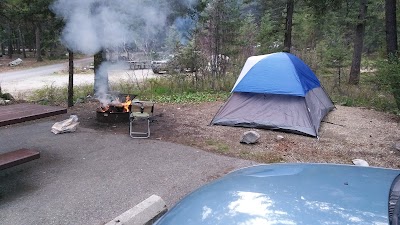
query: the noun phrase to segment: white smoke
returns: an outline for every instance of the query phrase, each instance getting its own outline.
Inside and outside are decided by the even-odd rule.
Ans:
[[[93,55],[97,53],[101,50],[112,50],[127,45],[133,44],[138,47],[144,49],[146,44],[156,37],[157,33],[163,30],[166,25],[166,21],[170,11],[168,0],[159,0],[155,1],[149,0],[55,0],[50,7],[53,12],[65,22],[65,26],[63,30],[61,39],[63,44],[70,50],[88,55]],[[104,96],[108,91],[108,81],[107,77],[109,64],[103,64],[95,76],[95,79],[98,83],[96,91],[101,93],[96,93],[96,96]],[[181,0],[188,6],[193,4],[198,0]]]
[[[136,38],[146,37],[150,38],[164,28],[169,9],[167,4],[163,5],[155,5],[152,1],[147,2],[139,0],[114,0],[110,1],[104,0],[57,0],[52,4],[51,8],[56,15],[64,20],[65,26],[62,32],[62,40],[65,46],[75,52],[80,52],[89,55],[94,55],[102,49],[113,49],[122,45],[137,42]]]

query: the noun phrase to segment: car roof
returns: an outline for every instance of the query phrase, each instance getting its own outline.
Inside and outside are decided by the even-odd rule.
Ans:
[[[390,187],[396,176],[400,174],[400,170],[370,167],[364,167],[348,165],[324,164],[301,164],[277,164],[261,165],[242,169],[231,173],[201,188],[189,195],[180,202],[161,219],[157,225],[174,224],[268,224],[388,224],[388,199]]]

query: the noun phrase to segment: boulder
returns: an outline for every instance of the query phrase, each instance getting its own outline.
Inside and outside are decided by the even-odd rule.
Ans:
[[[0,93],[0,97],[4,99],[5,100],[9,100],[14,101],[15,100],[13,96],[9,93],[5,93],[1,95]]]
[[[397,142],[393,144],[393,148],[398,151],[400,152],[400,142]]]
[[[241,143],[249,144],[253,144],[257,143],[260,137],[260,133],[259,135],[256,131],[248,131],[244,133],[240,142]]]
[[[11,66],[15,66],[19,65],[24,61],[22,59],[18,58],[12,61],[7,65]]]

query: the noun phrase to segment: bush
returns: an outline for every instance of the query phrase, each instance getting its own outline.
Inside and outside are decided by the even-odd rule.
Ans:
[[[377,72],[377,77],[376,81],[381,87],[386,89],[390,91],[392,94],[395,100],[397,107],[398,110],[400,110],[400,62],[398,58],[390,58],[392,59],[378,61],[377,66],[378,71]]]

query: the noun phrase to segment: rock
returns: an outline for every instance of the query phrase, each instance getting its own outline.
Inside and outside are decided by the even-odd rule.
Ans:
[[[0,97],[6,100],[9,100],[14,101],[15,100],[13,96],[9,93],[5,93],[1,96]]]
[[[276,138],[276,140],[280,141],[281,140],[285,138],[281,135],[277,135]]]
[[[75,103],[76,104],[84,103],[85,101],[85,99],[83,98],[78,98]]]
[[[398,151],[400,151],[400,142],[396,142],[395,144],[394,142],[393,148]]]
[[[368,162],[364,161],[366,160],[360,159],[353,159],[352,161],[354,165],[361,166],[369,167],[367,166],[369,166]]]
[[[260,138],[260,135],[255,131],[248,131],[244,133],[240,142],[241,143],[252,144],[257,143],[259,138]]]
[[[15,66],[19,65],[24,61],[22,59],[18,58],[12,61],[7,65],[11,66]]]

